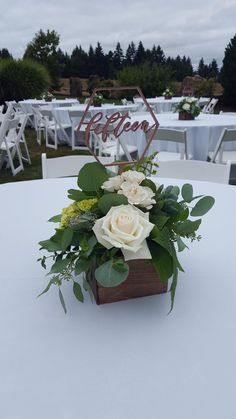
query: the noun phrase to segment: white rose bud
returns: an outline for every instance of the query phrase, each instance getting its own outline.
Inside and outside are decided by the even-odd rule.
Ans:
[[[185,111],[189,111],[190,109],[190,104],[189,103],[185,103],[183,106],[183,108]]]
[[[118,194],[122,194],[126,196],[128,200],[129,204],[135,205],[146,208],[147,209],[151,209],[153,204],[157,202],[153,199],[152,199],[155,195],[154,193],[149,187],[141,186],[136,182],[123,182],[121,186],[121,188],[118,192]]]
[[[120,187],[122,183],[121,176],[119,175],[117,176],[115,176],[108,179],[108,181],[105,181],[101,187],[103,189],[109,192],[113,192],[118,190]]]
[[[122,173],[121,176],[122,181],[135,182],[137,182],[139,184],[145,179],[145,175],[141,172],[136,171],[132,170],[129,170]]]
[[[106,216],[96,221],[93,230],[99,243],[101,243],[105,248],[109,249],[113,247],[120,248],[124,256],[125,260],[138,259],[151,259],[151,255],[145,239],[149,236],[154,226],[155,225],[149,222],[149,213],[144,213],[140,210],[130,205],[119,205],[121,206],[112,207],[109,211]]]

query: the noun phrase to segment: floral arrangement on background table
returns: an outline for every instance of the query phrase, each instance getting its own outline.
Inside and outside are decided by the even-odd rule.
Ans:
[[[168,88],[161,94],[163,95],[165,99],[171,99],[173,95],[173,92],[169,89]]]
[[[95,94],[93,98],[93,105],[97,107],[100,107],[103,102],[103,95],[101,94]]]
[[[196,99],[190,98],[185,98],[179,102],[175,109],[175,112],[179,112],[179,119],[182,120],[192,120],[200,114],[201,110],[200,105],[199,107],[198,102]]]
[[[38,259],[44,268],[48,259],[53,262],[49,273],[50,279],[47,286],[40,295],[48,291],[53,284],[59,288],[59,298],[66,313],[66,307],[61,288],[64,282],[71,281],[74,294],[79,301],[83,302],[84,298],[82,289],[95,296],[97,303],[110,302],[128,298],[165,292],[170,278],[171,310],[173,306],[178,274],[183,269],[177,257],[177,251],[182,252],[187,246],[183,239],[199,240],[200,236],[196,233],[201,223],[201,217],[214,205],[214,199],[209,196],[193,196],[193,187],[189,184],[184,184],[180,192],[179,186],[165,186],[156,184],[146,176],[155,173],[153,163],[146,158],[143,164],[137,165],[133,171],[128,168],[118,176],[98,162],[85,164],[78,174],[78,189],[69,189],[68,196],[73,202],[58,215],[53,217],[48,221],[60,223],[51,239],[39,242],[41,249],[46,250],[49,254]]]
[[[54,98],[53,94],[49,91],[44,92],[41,96],[41,99],[48,101],[50,101]]]

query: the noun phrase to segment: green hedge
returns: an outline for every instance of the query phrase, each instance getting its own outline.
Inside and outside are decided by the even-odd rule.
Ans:
[[[33,98],[38,96],[49,87],[50,83],[50,78],[48,72],[45,67],[33,61],[25,60],[18,60],[9,59],[5,60],[0,60],[0,102],[3,103],[6,101],[15,100],[17,101],[29,98]]]
[[[161,95],[166,88],[170,85],[171,73],[168,67],[162,65],[162,66],[157,65],[146,62],[146,63],[139,65],[135,66],[135,65],[127,67],[118,73],[118,81],[121,86],[139,86],[143,92],[147,96],[155,96]]]

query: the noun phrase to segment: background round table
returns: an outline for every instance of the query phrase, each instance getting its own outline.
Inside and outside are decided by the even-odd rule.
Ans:
[[[178,120],[178,113],[164,113],[156,115],[160,128],[167,128],[183,130],[183,129],[187,129],[187,140],[188,152],[192,157],[193,159],[206,161],[209,153],[215,149],[217,142],[224,128],[236,129],[236,118],[234,115],[212,114],[206,114],[202,113],[193,120]],[[129,144],[136,145],[138,148],[139,154],[141,154],[146,144],[146,137],[142,130],[137,130],[135,133],[129,132],[122,134],[123,140]],[[155,150],[164,151],[179,152],[179,144],[163,141],[153,141],[149,150],[148,154]],[[147,120],[152,126],[153,120],[148,112],[137,115],[133,114],[132,115],[130,122]],[[236,141],[224,144],[224,150],[236,150]]]
[[[236,305],[235,238],[236,190],[234,186],[193,181],[194,194],[209,194],[215,196],[216,202],[210,213],[204,217],[199,232],[203,237],[200,243],[193,243],[179,258],[186,272],[180,274],[173,312],[169,316],[170,294],[147,297],[101,306],[92,305],[88,297],[84,304],[79,304],[73,295],[70,282],[62,289],[69,312],[65,315],[60,305],[56,288],[38,299],[38,295],[47,283],[46,273],[36,260],[40,254],[38,241],[48,238],[53,232],[55,225],[46,221],[71,202],[67,199],[66,190],[76,186],[76,178],[66,178],[12,183],[0,185],[0,210],[1,220],[0,261],[1,272],[0,315],[1,344],[0,349],[1,393],[0,416],[5,419],[141,419],[145,418],[178,419],[236,419],[235,393],[236,375]],[[158,183],[183,185],[183,181],[156,178]]]

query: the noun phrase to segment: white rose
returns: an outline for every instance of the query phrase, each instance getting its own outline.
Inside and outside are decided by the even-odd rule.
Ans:
[[[113,192],[118,190],[120,187],[122,183],[122,180],[120,175],[116,176],[115,176],[108,179],[108,181],[105,181],[101,187],[103,189],[109,192]]]
[[[121,176],[122,181],[135,182],[140,183],[145,179],[145,175],[141,172],[136,171],[132,170],[129,170],[122,173]]]
[[[136,205],[143,207],[147,209],[151,209],[152,205],[150,204],[154,204],[157,202],[153,199],[152,199],[155,195],[154,193],[149,187],[141,186],[136,182],[128,182],[128,181],[122,183],[121,188],[118,192],[118,194],[122,194],[126,196],[128,200],[129,204]]]
[[[185,103],[182,108],[186,111],[189,111],[190,109],[190,104],[189,103]]]
[[[112,207],[109,211],[106,216],[96,221],[93,230],[99,243],[101,243],[105,248],[109,249],[113,247],[121,249],[125,260],[138,259],[151,259],[151,255],[145,239],[149,236],[154,226],[155,225],[149,222],[149,213],[144,213],[140,210],[129,205],[119,205],[121,206]]]

